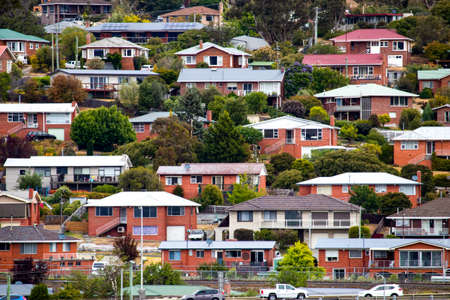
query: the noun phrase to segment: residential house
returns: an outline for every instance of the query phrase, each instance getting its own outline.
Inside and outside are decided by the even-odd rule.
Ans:
[[[190,22],[197,22],[202,24],[206,26],[211,25],[218,26],[221,22],[221,15],[219,10],[214,9],[203,6],[194,6],[190,7],[182,8],[181,9],[163,14],[158,16],[158,19],[165,23]]]
[[[338,128],[334,126],[334,117],[331,118],[332,124],[328,125],[305,119],[298,118],[291,116],[284,116],[277,118],[271,119],[247,125],[244,127],[250,127],[261,131],[263,135],[263,139],[259,143],[261,153],[268,154],[279,153],[286,152],[297,158],[301,158],[310,155],[312,150],[317,147],[324,146],[337,146],[337,138]]]
[[[432,109],[433,111],[436,115],[436,120],[441,123],[445,126],[450,126],[450,104],[444,104],[444,105],[437,107],[436,107]]]
[[[439,69],[435,70],[419,70],[417,73],[417,78],[419,82],[419,91],[421,91],[425,88],[429,88],[435,93],[438,89],[445,88],[450,88],[450,69]]]
[[[29,158],[8,158],[4,165],[6,172],[6,188],[8,191],[16,189],[18,178],[28,173],[36,173],[42,177],[42,188],[47,189],[56,189],[63,185],[68,185],[71,189],[82,190],[90,190],[97,185],[108,184],[114,185],[118,183],[118,176],[133,166],[128,156],[125,154],[114,156],[32,156]]]
[[[275,257],[275,241],[181,241],[163,241],[159,246],[161,253],[161,260],[162,264],[170,264],[172,268],[187,271],[196,271],[200,265],[218,263],[228,267],[233,267],[238,270],[243,268],[247,270],[255,268],[266,271],[273,266],[273,261]]]
[[[45,32],[51,34],[53,33],[54,34],[58,33],[59,34],[63,32],[66,28],[73,27],[79,28],[85,30],[86,30],[86,27],[80,23],[83,23],[79,21],[62,21],[57,23],[44,26],[44,28]]]
[[[340,120],[368,120],[371,114],[379,115],[388,113],[391,119],[387,126],[396,126],[400,120],[401,112],[406,108],[412,108],[413,97],[417,97],[418,95],[379,85],[370,83],[371,84],[349,85],[313,95],[321,100],[329,115],[333,115]]]
[[[12,69],[12,64],[16,59],[14,55],[9,49],[7,46],[0,46],[0,73],[3,72],[10,73]]]
[[[84,90],[94,97],[107,98],[116,98],[120,89],[120,84],[130,83],[134,82],[140,84],[147,76],[157,76],[158,74],[150,71],[132,70],[118,70],[96,69],[59,69],[51,75],[51,80],[60,75],[71,76],[81,81],[82,86]]]
[[[398,237],[407,238],[415,237],[418,238],[424,237],[429,238],[449,238],[450,220],[450,198],[437,198],[437,199],[427,202],[418,207],[405,209],[387,217],[387,219],[393,220],[395,224],[391,229],[393,234]]]
[[[195,87],[199,89],[206,89],[212,86],[216,87],[222,94],[234,93],[240,96],[243,96],[252,92],[264,92],[268,97],[268,104],[274,106],[281,107],[281,101],[284,96],[283,86],[284,74],[284,70],[259,70],[231,68],[183,68],[179,74],[178,81],[180,84],[180,92],[183,96],[189,88]]]
[[[121,62],[121,70],[135,70],[133,59],[136,57],[144,57],[148,60],[148,55],[149,49],[138,45],[118,37],[112,37],[99,40],[85,45],[80,47],[82,51],[82,58],[86,59],[86,64],[93,59],[106,59],[109,54],[119,53],[122,57]]]
[[[102,0],[73,0],[69,1],[63,0],[41,0],[41,24],[46,25],[57,23],[69,19],[81,19],[85,13],[92,17],[107,19],[111,14],[112,10],[112,4],[110,1]]]
[[[167,43],[171,41],[176,41],[179,34],[181,34],[189,30],[200,30],[205,26],[200,23],[195,22],[173,23],[154,22],[150,23],[105,23],[93,26],[88,29],[89,32],[93,33],[97,40],[110,37],[119,37],[134,43],[141,44],[147,44],[151,38],[159,38],[163,43]]]
[[[129,119],[133,126],[133,128],[136,134],[137,140],[140,141],[150,138],[156,137],[156,133],[152,132],[152,125],[157,119],[164,118],[168,118],[172,116],[177,116],[176,112],[153,111],[146,114]],[[212,122],[212,112],[207,110],[207,118],[201,117],[197,117],[197,121],[202,122],[205,128]]]
[[[199,45],[176,52],[175,54],[181,58],[185,68],[196,68],[196,65],[201,62],[205,62],[211,68],[248,68],[248,58],[250,54],[232,47],[222,47],[213,43],[209,42],[204,43],[200,41]]]
[[[192,199],[200,195],[202,190],[208,185],[217,185],[224,193],[232,191],[233,184],[239,183],[242,175],[246,175],[249,185],[260,191],[264,191],[266,187],[266,181],[267,171],[263,163],[185,163],[180,166],[160,166],[157,171],[157,175],[159,175],[160,180],[163,185],[165,191],[170,192],[178,185],[182,187],[186,198]]]
[[[387,80],[384,59],[383,55],[379,54],[306,54],[303,59],[303,64],[311,65],[317,67],[328,67],[341,73],[346,77],[350,79],[350,83],[355,84],[374,83],[376,84],[387,85]]]
[[[0,46],[7,46],[14,56],[20,61],[26,63],[29,57],[35,54],[38,49],[51,43],[50,42],[42,38],[30,35],[26,35],[9,29],[0,29]]]
[[[245,35],[240,35],[242,36],[238,36],[231,39],[230,42],[234,47],[241,49],[245,49],[248,51],[253,51],[262,48],[266,47],[270,47],[269,43],[262,38],[253,37]]]
[[[450,127],[421,127],[412,131],[408,131],[402,135],[393,138],[394,144],[394,165],[403,166],[409,164],[420,164],[431,168],[431,160],[433,152],[438,158],[449,159],[450,157]]]
[[[390,192],[400,192],[405,194],[409,199],[413,207],[417,207],[421,193],[420,184],[421,178],[415,181],[383,172],[350,172],[328,177],[318,177],[297,183],[299,187],[299,195],[320,194],[328,195],[348,202],[351,196],[351,191],[354,186],[368,186],[374,190],[377,195],[383,195]]]
[[[3,191],[0,192],[0,228],[6,226],[28,226],[40,223],[40,205],[42,202],[39,194],[32,189],[27,190]]]
[[[49,275],[66,274],[76,270],[83,271],[90,271],[94,260],[91,258],[79,258],[77,252],[77,243],[82,242],[74,237],[66,236],[56,231],[52,231],[44,229],[43,225],[34,225],[30,226],[7,226],[0,228],[0,272],[11,272],[17,264],[20,264],[23,260],[31,258],[35,262],[43,262],[47,264]]]
[[[71,103],[22,103],[16,104],[4,103],[0,104],[0,135],[10,135],[15,134],[21,137],[25,137],[28,132],[33,131],[43,131],[53,135],[59,140],[70,141],[70,134],[71,124],[79,111],[77,102]]]
[[[360,207],[326,195],[316,194],[302,196],[277,196],[273,195],[265,196],[249,200],[235,205],[228,209],[229,213],[229,226],[228,228],[230,240],[235,237],[235,231],[239,229],[246,229],[257,231],[264,229],[287,229],[296,230],[300,241],[306,243],[312,250],[318,239],[324,238],[344,238],[348,237],[348,229],[352,226],[358,225],[360,221]],[[224,227],[219,227],[216,231],[216,240],[221,240],[223,236]]]
[[[88,212],[88,236],[119,236],[130,235],[136,239],[140,238],[142,229],[142,235],[145,240],[165,241],[178,241],[187,239],[188,230],[197,228],[197,208],[200,204],[167,192],[155,191],[150,192],[120,192],[99,200],[90,199],[86,205]]]
[[[405,17],[412,16],[412,13],[369,13],[357,14],[345,13],[344,17],[342,21],[343,23],[342,27],[346,30],[351,29],[359,23],[366,23],[371,25],[388,24],[393,21],[399,20]]]
[[[376,274],[382,273],[387,279],[390,275],[397,274],[400,280],[404,280],[408,278],[408,274],[423,274],[423,276],[442,275],[443,270],[448,266],[450,254],[450,239],[342,239],[320,239],[315,246],[315,250],[319,252],[318,261],[318,265],[326,269],[326,278],[333,279],[345,279],[351,276],[365,276],[376,277]]]

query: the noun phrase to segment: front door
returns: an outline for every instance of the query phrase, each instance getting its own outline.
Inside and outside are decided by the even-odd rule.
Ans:
[[[251,251],[251,265],[263,265],[264,261],[264,251]]]
[[[286,130],[286,144],[294,144],[294,131],[292,130]]]
[[[123,223],[121,224],[126,223],[127,219],[127,208],[125,207],[121,207],[120,210],[120,222]]]
[[[37,128],[37,114],[28,114],[27,117],[27,127],[30,128]]]
[[[219,264],[223,264],[223,252],[221,251],[217,251],[217,263]]]
[[[434,141],[432,142],[427,142],[426,154],[428,155],[432,155],[435,151],[435,143]]]

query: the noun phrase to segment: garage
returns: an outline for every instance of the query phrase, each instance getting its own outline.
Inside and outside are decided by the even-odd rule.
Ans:
[[[64,129],[62,128],[49,128],[48,131],[48,133],[55,136],[57,140],[61,140],[64,141]]]
[[[167,226],[166,234],[167,236],[166,240],[169,241],[174,241],[185,240],[185,227],[183,226]]]

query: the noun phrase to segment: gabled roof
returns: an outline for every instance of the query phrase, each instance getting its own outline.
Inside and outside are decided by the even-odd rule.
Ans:
[[[442,105],[438,107],[433,108],[432,110],[438,110],[444,108],[450,108],[450,104],[445,104],[443,105]]]
[[[50,42],[42,38],[30,35],[26,35],[9,29],[0,29],[0,40],[11,41],[26,41],[37,42],[48,43]]]
[[[16,57],[15,56],[10,50],[7,46],[0,46],[0,58],[6,50],[7,53],[8,51],[8,54],[13,58],[11,59],[16,60]]]
[[[131,162],[127,154],[122,155],[108,156],[37,156],[32,156],[29,158],[8,158],[5,162],[4,167],[22,167],[26,168],[39,167],[97,167],[132,166]]]
[[[160,17],[181,16],[189,16],[194,14],[205,15],[214,15],[218,16],[220,15],[219,10],[212,9],[204,6],[192,6],[194,7],[190,7],[184,8],[174,11],[160,15],[158,16]]]
[[[314,248],[317,249],[361,249],[384,250],[392,250],[413,244],[419,243],[423,243],[438,247],[450,248],[450,239],[382,239],[359,239],[355,238],[350,239],[344,238],[334,238],[332,239],[319,239],[316,244]]]
[[[243,35],[232,38],[230,42],[233,46],[237,47],[238,46],[244,47],[246,49],[251,51],[265,47],[270,46],[269,43],[262,38],[253,37],[245,35]]]
[[[88,28],[88,31],[93,32],[183,32],[189,30],[200,30],[205,26],[201,23],[193,22],[167,23],[163,22],[153,22],[151,23],[105,23]]]
[[[35,113],[70,113],[74,112],[74,110],[79,108],[76,106],[72,106],[72,103],[17,103],[13,104],[9,103],[0,103],[0,113],[18,112]]]
[[[65,236],[62,238],[58,232],[44,229],[43,226],[38,225],[34,226],[8,226],[0,228],[0,243],[10,242],[29,243],[36,243],[40,242],[42,243],[55,242],[79,242],[80,240],[69,236]]]
[[[336,128],[319,122],[295,117],[291,116],[283,116],[281,117],[275,118],[255,123],[246,125],[243,127],[250,127],[256,129],[284,129],[305,128]]]
[[[282,82],[284,76],[284,72],[280,70],[257,70],[237,68],[219,68],[215,69],[211,68],[183,68],[180,73],[177,81],[181,83],[182,82],[253,82]]]
[[[88,207],[130,207],[143,206],[148,207],[171,206],[180,206],[187,207],[185,206],[195,207],[200,206],[200,204],[175,195],[164,191],[129,192],[123,192],[117,193],[102,199],[96,200],[90,199],[85,206]]]
[[[135,48],[147,51],[149,51],[150,50],[146,48],[121,38],[117,37],[112,37],[108,38],[105,38],[79,47],[80,49],[97,48]]]
[[[174,117],[178,115],[174,112],[154,111],[155,112],[150,112],[144,115],[139,116],[137,117],[131,118],[128,120],[132,123],[154,123],[157,119],[162,118],[167,118],[171,116],[171,113]],[[196,120],[200,122],[208,122],[207,118],[201,117],[196,117]]]
[[[420,127],[412,131],[408,131],[403,134],[392,139],[394,141],[398,141],[411,140],[415,141],[420,140],[450,140],[450,127]]]
[[[380,54],[308,54],[303,57],[302,63],[305,64],[315,66],[343,66],[347,65],[351,66],[358,65],[383,65],[383,56]]]
[[[111,2],[109,2],[105,0],[52,0],[45,3],[41,3],[40,5],[44,5],[61,4],[74,5],[72,4],[85,5],[110,5],[112,6]]]
[[[420,70],[417,72],[417,76],[418,80],[439,80],[444,78],[450,76],[450,70],[448,67],[447,69],[441,68],[442,69],[432,70]]]
[[[58,69],[51,75],[55,75],[59,72],[71,75],[76,75],[80,76],[85,75],[87,76],[92,75],[100,75],[123,76],[134,76],[141,77],[159,75],[159,74],[151,71],[131,70],[97,69]]]
[[[318,98],[355,98],[375,96],[393,96],[414,97],[418,97],[418,95],[403,91],[375,84],[359,84],[355,85],[349,85],[339,88],[315,94],[314,96]]]
[[[338,42],[364,41],[370,41],[391,40],[408,40],[412,41],[411,39],[402,35],[398,34],[395,30],[385,29],[359,29],[354,31],[341,35],[331,39],[331,41]]]
[[[359,206],[322,194],[311,194],[304,196],[282,196],[270,195],[252,199],[235,205],[228,209],[230,211],[249,211],[284,210],[317,211],[359,211]]]
[[[211,241],[209,244],[208,241],[189,241],[187,244],[186,241],[162,241],[159,247],[160,250],[183,249],[209,249],[213,250],[248,249],[274,249],[276,242],[274,241]]]
[[[386,218],[391,219],[400,219],[405,218],[412,219],[435,218],[441,218],[450,219],[450,198],[438,198],[434,200],[427,202],[420,206],[413,208],[405,209],[397,213],[391,215]]]
[[[179,55],[197,55],[197,54],[206,50],[210,48],[215,48],[226,53],[233,55],[239,55],[250,56],[251,55],[247,53],[238,49],[230,47],[223,47],[213,43],[209,42],[205,42],[200,49],[200,45],[198,45],[179,51],[174,54]]]
[[[264,163],[184,163],[180,166],[160,166],[157,171],[157,175],[241,175],[245,174],[250,175],[259,175],[263,176],[267,175],[267,171],[265,167]]]
[[[412,180],[407,179],[387,173],[383,172],[349,172],[327,177],[319,177],[311,179],[297,183],[297,185],[364,185],[390,185],[388,184],[397,185],[420,185],[420,183]]]
[[[27,190],[13,190],[9,191],[1,191],[0,193],[0,197],[4,196],[10,198],[26,203],[30,203],[35,202],[32,200],[36,199],[36,197],[40,199],[39,194],[35,191],[33,191],[33,198],[29,199],[29,191]],[[2,202],[0,204],[4,204],[8,202],[6,202]]]

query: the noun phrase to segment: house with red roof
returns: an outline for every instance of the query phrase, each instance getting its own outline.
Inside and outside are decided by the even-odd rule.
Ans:
[[[7,46],[0,46],[0,72],[5,72],[10,73],[12,68],[12,64],[15,60],[16,59],[14,55],[9,49]]]
[[[178,10],[163,14],[158,16],[158,19],[165,23],[180,22],[197,22],[201,23],[206,26],[211,25],[217,25],[221,23],[220,11],[215,9],[210,8],[203,6],[195,6],[191,7],[183,8]]]
[[[357,84],[372,83],[384,85],[387,85],[386,68],[385,57],[380,54],[306,54],[303,59],[303,63],[317,67],[328,67],[341,73],[348,78],[352,84]]]

